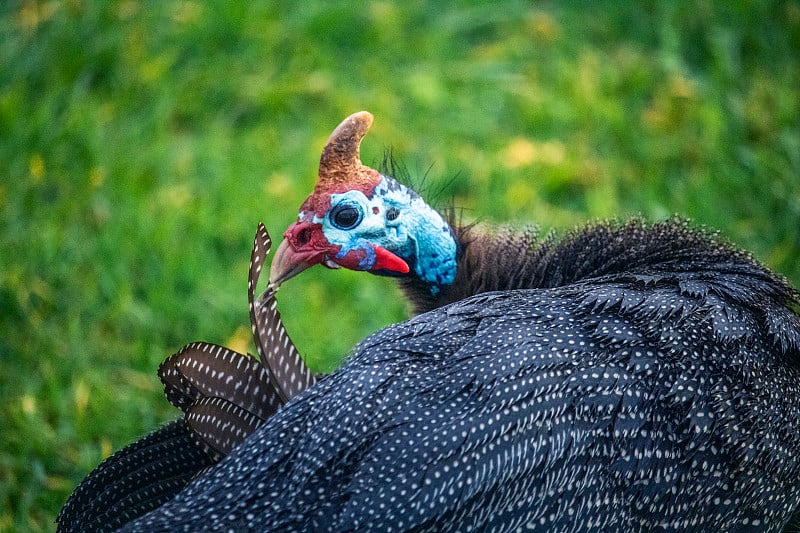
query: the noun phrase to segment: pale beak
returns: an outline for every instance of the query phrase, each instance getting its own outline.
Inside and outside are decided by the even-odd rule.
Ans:
[[[272,260],[270,272],[270,285],[276,289],[284,282],[300,273],[310,267],[322,262],[324,256],[324,252],[314,250],[310,251],[298,251],[293,248],[285,238],[280,244],[275,253]]]

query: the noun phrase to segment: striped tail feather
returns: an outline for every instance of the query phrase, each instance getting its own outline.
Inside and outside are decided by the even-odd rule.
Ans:
[[[172,499],[181,490],[201,471],[213,463],[210,457],[197,446],[187,430],[183,420],[176,420],[124,448],[105,460],[78,485],[62,509],[57,519],[59,532],[87,531],[111,531]]]

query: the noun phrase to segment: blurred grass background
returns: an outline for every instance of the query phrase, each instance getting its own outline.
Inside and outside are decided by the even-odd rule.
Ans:
[[[377,118],[361,152],[366,163],[379,161],[387,147],[446,201],[453,196],[468,219],[538,222],[544,228],[569,228],[585,220],[642,214],[653,221],[676,212],[715,229],[800,285],[800,3],[793,1],[493,2],[303,2],[84,1],[9,2],[0,7],[0,519],[0,531],[51,531],[56,513],[77,482],[110,453],[177,415],[164,398],[155,372],[160,361],[189,341],[208,340],[246,351],[249,341],[245,283],[255,224],[263,220],[277,241],[314,183],[319,154],[330,131],[348,114],[366,108]],[[366,334],[407,315],[391,280],[318,268],[287,284],[278,297],[287,328],[316,369],[328,369]]]

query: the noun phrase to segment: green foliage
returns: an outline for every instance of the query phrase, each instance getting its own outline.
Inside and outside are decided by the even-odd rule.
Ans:
[[[800,284],[800,5],[795,1],[543,2],[320,2],[80,1],[9,1],[0,6],[0,371],[0,530],[51,530],[56,513],[75,484],[105,456],[177,414],[164,400],[155,372],[160,361],[189,341],[205,340],[247,350],[246,271],[253,234],[260,219],[278,240],[314,183],[319,153],[332,127],[353,111],[369,109],[377,120],[362,149],[365,162],[379,162],[386,146],[446,201],[453,196],[467,219],[536,221],[546,228],[569,228],[586,219],[642,214],[656,220],[677,212],[715,229]],[[288,283],[278,297],[288,330],[316,369],[330,369],[363,336],[407,315],[391,280],[317,268]]]

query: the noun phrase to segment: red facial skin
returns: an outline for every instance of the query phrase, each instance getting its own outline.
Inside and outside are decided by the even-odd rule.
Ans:
[[[322,264],[330,268],[343,267],[354,270],[384,271],[402,275],[407,274],[410,270],[408,265],[404,260],[380,246],[371,245],[375,260],[365,269],[365,261],[368,255],[368,250],[357,248],[340,257],[336,256],[341,250],[341,246],[332,244],[326,239],[322,229],[322,225],[312,220],[322,218],[330,207],[330,194],[315,193],[308,197],[301,207],[300,220],[288,227],[284,235],[284,239],[274,257],[271,270],[271,281],[277,285],[315,264]],[[370,186],[367,192],[371,193],[375,186]]]
[[[340,245],[333,245],[328,242],[323,233],[321,224],[310,222],[300,221],[291,225],[284,234],[285,239],[292,249],[292,254],[297,260],[292,262],[301,261],[310,265],[322,263],[326,257],[340,266],[353,270],[363,270],[362,264],[367,255],[366,251],[362,249],[353,249],[343,256],[337,256],[341,249]],[[407,263],[397,256],[380,246],[372,245],[375,253],[375,262],[370,270],[386,270],[406,275],[409,271]]]

